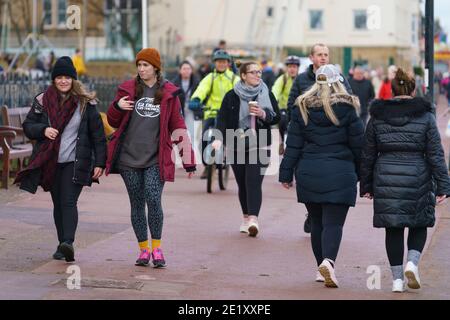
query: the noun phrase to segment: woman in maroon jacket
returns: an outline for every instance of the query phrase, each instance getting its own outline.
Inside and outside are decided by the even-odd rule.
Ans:
[[[161,198],[164,182],[174,182],[175,168],[175,158],[172,154],[173,143],[177,144],[180,152],[184,167],[190,179],[196,169],[194,155],[181,112],[181,106],[178,96],[179,90],[176,86],[162,78],[160,54],[156,49],[148,48],[139,52],[136,58],[136,63],[138,74],[135,79],[127,81],[119,86],[117,94],[107,113],[108,122],[113,127],[118,129],[111,137],[108,148],[108,156],[106,168],[106,174],[113,173],[120,173],[125,183],[130,200],[132,224],[141,250],[136,265],[141,266],[148,266],[151,258],[154,268],[165,267],[166,263],[161,248],[161,240],[163,221],[163,213],[161,205]],[[152,251],[150,252],[147,223],[149,227],[152,240]],[[148,223],[145,211],[146,203],[148,207]]]

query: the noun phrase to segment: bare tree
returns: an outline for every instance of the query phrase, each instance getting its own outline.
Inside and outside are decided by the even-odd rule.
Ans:
[[[141,24],[142,14],[141,7],[138,8],[138,14],[134,17],[130,17],[124,14],[113,15],[105,13],[104,7],[100,5],[97,1],[88,1],[89,8],[89,12],[102,17],[105,19],[112,19],[111,23],[117,25],[121,25],[121,37],[125,40],[132,50],[135,56],[139,49],[140,41],[140,37],[143,31],[140,29]],[[124,9],[117,5],[116,1],[111,1],[112,11],[116,11],[120,13]],[[139,27],[137,30],[133,30],[132,25],[133,22],[137,22],[135,18],[137,18]],[[162,0],[150,0],[149,5],[155,4],[160,2]]]

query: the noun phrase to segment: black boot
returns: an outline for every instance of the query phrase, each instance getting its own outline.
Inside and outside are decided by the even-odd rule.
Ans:
[[[56,260],[62,260],[64,259],[64,255],[60,252],[59,248],[59,244],[58,246],[55,253],[53,255],[53,259]]]
[[[67,263],[68,262],[73,262],[75,261],[74,256],[74,249],[72,244],[68,242],[64,242],[61,244],[60,245],[58,249],[63,255]]]
[[[311,223],[310,218],[308,213],[306,216],[306,219],[304,223],[304,232],[307,233],[311,233]]]

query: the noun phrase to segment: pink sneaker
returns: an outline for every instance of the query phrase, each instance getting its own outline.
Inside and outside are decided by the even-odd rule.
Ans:
[[[151,255],[152,257],[152,261],[154,268],[161,268],[166,267],[166,264],[162,250],[159,248],[155,248],[157,249],[154,249]]]
[[[150,262],[150,253],[148,249],[143,249],[145,250],[141,250],[140,254],[137,260],[135,265],[138,266],[148,266]]]

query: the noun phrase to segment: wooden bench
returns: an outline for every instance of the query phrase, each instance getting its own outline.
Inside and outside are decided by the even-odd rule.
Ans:
[[[31,107],[15,108],[10,109],[3,105],[0,110],[2,121],[2,125],[0,125],[0,155],[3,164],[1,182],[2,180],[2,188],[7,189],[11,170],[11,160],[17,160],[17,170],[22,170],[25,160],[31,156],[32,152],[32,142],[25,136],[22,128],[22,124]]]

